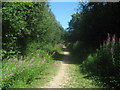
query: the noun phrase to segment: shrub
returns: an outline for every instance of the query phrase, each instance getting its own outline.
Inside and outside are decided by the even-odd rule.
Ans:
[[[90,73],[99,77],[101,81],[102,81],[107,85],[110,87],[114,88],[119,87],[120,87],[120,78],[119,80],[120,72],[120,40],[119,42],[117,41],[116,40],[115,35],[111,37],[108,33],[108,38],[106,42],[102,45],[104,46],[101,46],[99,50],[97,49],[96,53],[92,54],[94,55],[89,55],[85,61],[83,62],[82,66],[83,70],[86,70],[84,71]]]
[[[86,57],[87,59],[87,56],[91,53],[89,52],[93,52],[90,46],[83,42],[80,42],[78,41],[74,43],[69,45],[69,48],[73,55],[78,56],[80,61],[78,62],[81,63]]]

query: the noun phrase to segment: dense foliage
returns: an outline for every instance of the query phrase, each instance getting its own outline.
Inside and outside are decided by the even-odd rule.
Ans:
[[[119,27],[120,21],[120,15],[119,13],[120,3],[97,3],[89,2],[87,3],[80,3],[79,6],[77,13],[72,15],[72,19],[69,23],[69,29],[68,27],[69,32],[68,33],[70,45],[69,45],[71,50],[74,55],[79,56],[79,60],[78,62],[82,64],[82,66],[83,72],[84,72],[91,76],[95,79],[94,75],[95,77],[96,75],[98,79],[103,82],[103,85],[112,88],[116,88],[120,87],[120,78],[119,80],[120,74],[120,41],[118,40],[120,37],[120,25]],[[108,38],[106,41],[107,36],[108,34]]]
[[[72,19],[69,24],[69,30],[70,30],[72,34],[71,35],[71,41],[73,42],[78,41],[82,41],[91,46],[95,47],[99,47],[99,45],[103,43],[103,42],[107,37],[107,33],[109,33],[113,35],[114,34],[116,34],[116,37],[120,37],[120,29],[119,31],[120,27],[119,25],[120,21],[120,17],[119,17],[120,15],[118,7],[119,9],[120,7],[120,3],[95,3],[91,2],[89,3],[80,3],[78,10],[78,12],[77,13],[72,15]]]
[[[34,48],[34,50],[38,49],[42,49],[42,46],[46,46],[45,45],[50,43],[50,44],[54,45],[61,42],[62,41],[61,39],[64,31],[61,25],[56,21],[55,17],[51,11],[47,2],[10,2],[3,2],[2,8],[3,16],[2,22],[3,28],[2,26],[3,30],[2,34],[3,41],[2,46],[3,44],[3,54],[5,58],[8,55],[17,54],[22,53],[20,54],[25,54],[31,51],[29,50]]]

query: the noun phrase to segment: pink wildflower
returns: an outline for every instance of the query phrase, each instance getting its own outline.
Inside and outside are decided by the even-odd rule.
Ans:
[[[13,76],[14,74],[15,73],[11,73],[10,76]]]
[[[38,53],[37,56],[40,56],[40,53]]]
[[[45,59],[41,62],[43,63],[47,60]]]
[[[110,42],[110,34],[108,32],[108,37],[106,42],[107,46]]]
[[[31,61],[34,61],[34,58],[32,58]]]
[[[3,77],[6,78],[6,77],[7,76]]]
[[[14,61],[17,61],[15,58]]]
[[[112,42],[115,43],[115,34],[112,38]]]
[[[20,71],[21,72],[25,71],[24,70],[24,69]]]

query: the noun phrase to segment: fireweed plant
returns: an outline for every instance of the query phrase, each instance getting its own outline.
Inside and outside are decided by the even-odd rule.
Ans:
[[[112,88],[116,88],[120,87],[120,78],[119,80],[120,74],[120,38],[118,41],[115,35],[113,36],[109,34],[108,35],[107,39],[108,40],[104,41],[103,45],[100,46],[100,49],[98,49],[97,48],[96,53],[93,54],[88,56],[86,60],[82,63],[82,68],[84,72],[89,74],[93,76],[97,76],[97,78],[100,78],[98,80],[102,81],[105,87],[106,86]]]
[[[27,88],[37,77],[41,77],[42,79],[42,75],[46,74],[44,73],[46,69],[48,69],[51,64],[51,66],[53,65],[54,67],[58,66],[57,62],[53,60],[52,56],[47,53],[44,51],[37,51],[37,53],[35,54],[32,53],[29,57],[23,58],[22,56],[19,60],[17,57],[10,58],[9,55],[2,63],[2,88],[25,88],[25,87]]]

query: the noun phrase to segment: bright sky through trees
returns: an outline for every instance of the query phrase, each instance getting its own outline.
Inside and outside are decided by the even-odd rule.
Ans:
[[[78,5],[78,2],[50,2],[50,7],[52,10],[52,11],[56,17],[56,18],[60,23],[63,27],[63,28],[67,28],[68,27],[68,23],[71,19],[71,15],[75,13]]]

